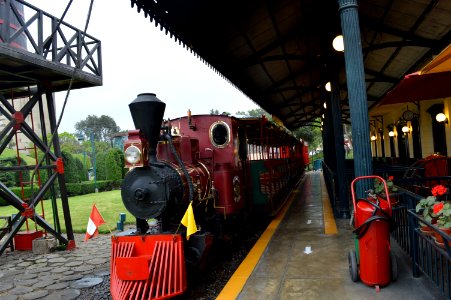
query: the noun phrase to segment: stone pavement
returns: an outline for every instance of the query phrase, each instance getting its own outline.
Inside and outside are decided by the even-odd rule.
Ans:
[[[81,294],[81,289],[91,287],[103,283],[104,277],[109,276],[110,246],[110,234],[99,235],[83,243],[84,234],[75,234],[76,249],[71,251],[57,251],[47,254],[35,254],[31,251],[18,251],[10,252],[9,248],[0,257],[0,300],[19,299],[75,299]]]

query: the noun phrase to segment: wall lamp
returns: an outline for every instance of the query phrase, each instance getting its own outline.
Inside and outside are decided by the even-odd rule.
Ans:
[[[410,131],[409,127],[405,125],[405,126],[402,127],[402,132],[404,133],[408,133]]]
[[[391,129],[388,133],[388,134],[390,137],[394,137],[395,135],[394,131],[392,130]]]
[[[374,135],[371,136],[371,141],[374,141],[378,138]]]
[[[435,118],[436,118],[436,121],[439,122],[444,122],[446,125],[448,122],[448,120],[445,114],[443,113],[438,113]]]

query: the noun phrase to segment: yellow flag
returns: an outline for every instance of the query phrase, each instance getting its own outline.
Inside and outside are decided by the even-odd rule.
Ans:
[[[182,224],[186,227],[187,227],[187,240],[189,240],[190,235],[191,235],[197,232],[197,228],[195,220],[192,206],[192,202],[191,201],[181,221]]]

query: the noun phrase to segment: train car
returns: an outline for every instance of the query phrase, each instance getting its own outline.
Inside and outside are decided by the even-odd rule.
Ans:
[[[204,267],[210,248],[215,241],[236,232],[251,215],[272,216],[281,208],[288,194],[302,176],[308,160],[306,145],[287,130],[264,118],[239,118],[223,115],[193,115],[189,112],[185,117],[169,120],[163,120],[165,104],[153,94],[139,94],[129,106],[136,129],[129,131],[128,139],[124,145],[125,162],[129,170],[123,182],[121,193],[125,207],[136,217],[136,229],[112,237],[112,244],[110,288],[113,299],[166,299],[182,294],[187,288],[187,267]],[[157,226],[149,226],[148,219],[157,220]]]

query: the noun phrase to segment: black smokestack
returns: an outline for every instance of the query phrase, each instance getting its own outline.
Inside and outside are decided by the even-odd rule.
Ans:
[[[149,142],[150,150],[150,156],[155,155],[156,151],[156,147],[159,139],[161,126],[165,109],[165,103],[158,99],[154,93],[141,93],[137,97],[129,106],[134,124],[136,129],[140,129]]]

